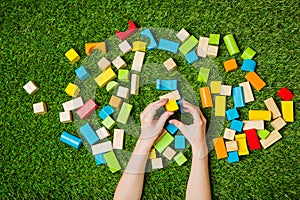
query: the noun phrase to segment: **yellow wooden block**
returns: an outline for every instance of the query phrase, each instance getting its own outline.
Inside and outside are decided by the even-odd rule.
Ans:
[[[70,50],[65,53],[65,56],[69,59],[72,64],[73,64],[79,60],[80,58],[80,57],[77,53],[72,47]]]
[[[211,81],[210,84],[210,89],[212,94],[219,94],[221,90],[221,81]]]
[[[249,120],[259,120],[270,121],[271,119],[271,111],[261,110],[249,110]]]
[[[104,87],[107,83],[117,77],[117,76],[113,70],[112,71],[111,67],[108,68],[102,73],[94,79],[100,88]]]
[[[177,111],[179,108],[176,102],[176,100],[170,100],[166,103],[165,107],[167,111]]]
[[[152,148],[150,152],[149,157],[151,159],[155,159],[156,157],[156,152],[155,148]]]
[[[246,141],[246,134],[237,134],[236,136],[235,134],[235,138],[238,144],[238,154],[239,156],[244,155],[249,155],[249,153]]]
[[[216,96],[215,99],[215,116],[225,116],[226,108],[226,96]]]
[[[146,50],[146,45],[148,45],[144,42],[140,41],[136,41],[134,42],[133,43],[133,47],[132,51],[140,51],[145,52]]]
[[[68,95],[74,97],[75,99],[78,95],[80,91],[80,89],[77,85],[70,83],[69,83],[66,89],[65,90],[65,91]]]
[[[286,122],[294,122],[293,104],[293,101],[281,101],[282,114],[283,118]]]

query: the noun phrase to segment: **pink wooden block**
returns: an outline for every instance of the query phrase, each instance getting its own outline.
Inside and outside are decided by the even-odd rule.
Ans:
[[[85,102],[83,106],[79,108],[76,112],[80,117],[80,118],[84,120],[85,119],[92,114],[92,112],[98,108],[98,105],[92,100],[94,99],[89,99],[89,100]]]

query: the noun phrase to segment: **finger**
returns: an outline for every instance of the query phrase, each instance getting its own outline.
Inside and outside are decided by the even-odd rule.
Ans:
[[[186,125],[182,123],[182,122],[176,119],[173,119],[168,122],[174,125],[183,133],[186,132],[184,130],[186,126]]]
[[[205,120],[205,118],[200,108],[199,107],[192,104],[185,100],[181,100],[184,101],[184,104],[189,105],[195,108],[199,111],[200,117],[203,119],[201,120]]]
[[[163,128],[164,125],[166,121],[170,116],[174,114],[174,112],[171,112],[167,111],[163,113],[160,117],[157,122],[157,126]]]
[[[158,109],[164,106],[167,102],[167,100],[159,100],[161,101],[153,102],[153,103],[149,108],[147,111],[147,117],[151,118],[155,118],[154,117]]]
[[[202,120],[200,116],[199,109],[193,105],[187,102],[188,101],[183,101],[182,103],[185,110],[187,112],[191,114],[195,120]]]
[[[166,99],[163,99],[156,101],[149,104],[144,110],[145,114],[146,113],[150,112],[148,111],[154,108],[152,107],[154,107],[158,104],[165,103],[167,103],[168,100]]]

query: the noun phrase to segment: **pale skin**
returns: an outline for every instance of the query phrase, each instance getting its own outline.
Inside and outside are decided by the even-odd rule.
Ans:
[[[167,103],[168,99],[164,99],[152,103],[147,106],[140,116],[141,124],[141,135],[136,144],[135,148],[124,172],[115,191],[114,200],[127,200],[129,199],[136,200],[140,199],[143,191],[144,176],[146,164],[151,148],[156,140],[160,135],[163,129],[164,124],[173,113],[166,111],[158,118],[155,117],[156,111]],[[193,117],[193,124],[187,125],[178,120],[170,120],[169,122],[177,126],[191,145],[193,154],[191,170],[187,186],[186,195],[187,200],[211,199],[210,183],[209,179],[208,162],[206,140],[206,120],[199,108],[182,99],[182,105],[185,112],[190,113]]]

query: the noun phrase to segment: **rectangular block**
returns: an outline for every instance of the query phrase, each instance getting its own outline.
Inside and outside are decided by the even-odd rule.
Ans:
[[[79,138],[67,132],[63,131],[63,132],[60,138],[60,141],[65,143],[77,149],[82,145],[82,140]]]
[[[214,138],[213,141],[217,156],[218,159],[226,158],[227,156],[227,152],[224,141],[223,137],[218,137],[220,138]]]
[[[249,110],[249,120],[259,120],[270,121],[271,119],[271,111],[261,110]]]
[[[226,141],[225,143],[227,152],[238,151],[238,146],[236,141]]]
[[[210,87],[202,87],[204,88],[199,88],[200,94],[202,105],[203,108],[213,107],[213,105],[211,95],[209,88]]]
[[[117,96],[122,98],[127,99],[129,98],[130,91],[129,88],[123,87],[124,86],[120,86],[118,87]]]
[[[166,147],[170,145],[174,139],[174,138],[170,133],[166,132],[165,133],[154,145],[155,149],[160,153],[162,153],[166,148]]]
[[[174,90],[176,91],[171,92],[159,97],[159,99],[163,99],[176,100],[180,100],[181,98],[181,97],[178,90]]]
[[[177,53],[178,52],[179,44],[179,43],[172,41],[161,38],[159,41],[158,49],[164,50],[167,51],[174,53]]]
[[[165,105],[165,109],[168,111],[174,112],[178,110],[179,108],[177,104],[176,100],[169,100]]]
[[[249,155],[249,153],[246,141],[246,135],[244,134],[239,134],[235,135],[235,138],[238,144],[238,155],[240,156],[245,155]]]
[[[156,79],[156,90],[177,90],[178,82],[177,80],[168,80]]]
[[[234,140],[234,137],[236,133],[236,130],[228,129],[230,128],[225,128],[224,135],[224,139],[233,140]]]
[[[88,143],[89,145],[93,145],[95,143],[99,141],[99,139],[96,134],[92,127],[91,127],[89,123],[84,124],[86,125],[81,126],[79,130],[80,130],[81,133],[85,139]]]
[[[262,120],[256,120],[248,121],[247,120],[243,121],[244,124],[243,128],[244,132],[246,130],[253,129],[253,128],[257,130],[264,130],[264,121]]]
[[[199,40],[197,51],[197,55],[200,57],[205,58],[207,54],[208,45],[209,41],[209,38],[205,37],[200,37]]]
[[[110,105],[115,108],[119,108],[121,105],[123,101],[121,98],[116,96],[112,95],[111,100],[110,98],[109,105]]]
[[[168,160],[172,160],[173,156],[174,157],[176,153],[176,151],[170,147],[167,147],[163,153],[163,156],[167,158]]]
[[[271,97],[267,99],[264,102],[268,110],[271,111],[272,117],[272,119],[275,119],[281,116],[281,114],[273,98]]]
[[[163,165],[162,158],[154,158],[156,159],[151,159],[152,167],[152,169],[159,169],[163,168]]]
[[[216,96],[215,99],[215,116],[225,116],[226,106],[226,96]]]
[[[235,131],[242,132],[243,124],[243,122],[239,120],[233,120],[230,125],[230,129],[237,130]]]
[[[182,152],[179,152],[174,158],[175,162],[180,166],[184,164],[187,160],[187,159]]]
[[[199,73],[198,75],[198,79],[196,79],[200,82],[208,83],[207,82],[209,78],[210,70],[211,69],[204,67],[200,67]]]
[[[221,90],[221,81],[211,81],[210,84],[210,89],[212,94],[219,94]]]
[[[249,47],[248,46],[241,56],[241,58],[245,60],[248,59],[249,60],[250,58],[250,60],[255,56],[256,52],[252,49]]]
[[[239,156],[237,151],[231,151],[233,152],[229,152],[228,155],[228,160],[227,158],[228,162],[228,163],[239,162]]]
[[[283,119],[287,122],[294,122],[294,118],[293,105],[293,101],[281,101],[281,106]]]
[[[250,84],[247,80],[246,82],[240,83],[239,86],[241,86],[243,90],[244,97],[245,103],[253,102],[255,100],[253,94]]]
[[[84,105],[79,108],[76,112],[80,117],[80,118],[84,120],[85,119],[92,114],[93,110],[94,112],[98,107],[98,105],[91,99],[90,99],[84,103]]]
[[[123,149],[124,137],[124,129],[114,129],[113,145],[113,149]]]
[[[152,148],[149,155],[149,159],[155,159],[156,157],[156,152],[155,148]]]
[[[281,117],[279,117],[270,123],[272,127],[276,130],[280,130],[282,128],[287,124],[285,120]]]
[[[133,106],[125,102],[123,102],[122,106],[117,119],[117,122],[119,122],[123,124],[126,124],[128,119]]]
[[[100,140],[101,140],[109,136],[110,136],[110,134],[108,130],[104,127],[99,128],[101,129],[96,130],[96,133]]]
[[[234,105],[236,108],[245,107],[245,103],[244,98],[243,90],[241,86],[237,87],[234,87],[232,90],[232,98],[233,96]]]
[[[175,141],[174,148],[177,149],[185,149],[185,137],[182,135],[176,135],[175,137]]]
[[[106,142],[105,142],[93,145],[91,147],[93,155],[95,155],[107,152],[114,150],[113,149],[111,142],[112,141],[108,141]]]
[[[248,72],[245,76],[245,77],[256,90],[259,91],[264,87],[266,86],[266,83],[254,72]]]
[[[131,70],[137,71],[140,72],[142,71],[143,61],[144,63],[145,52],[136,51],[134,56],[134,60],[133,61]]]
[[[179,51],[184,55],[191,51],[196,45],[197,45],[198,41],[193,35],[191,36],[179,47]]]
[[[250,150],[256,150],[261,149],[260,143],[255,129],[249,129],[251,130],[246,130],[245,132],[248,145]]]
[[[131,77],[131,81],[130,94],[134,95],[138,95],[139,94],[139,90],[140,76],[136,74],[132,74]]]
[[[279,130],[273,130],[266,139],[261,139],[260,142],[263,148],[265,149],[267,148],[282,138],[281,134],[277,131]]]
[[[111,151],[109,152],[104,154],[104,157],[108,166],[109,167],[111,172],[114,173],[122,169],[121,168],[121,167],[113,151]]]
[[[166,129],[170,134],[175,135],[175,134],[178,130],[178,129],[175,125],[170,123],[170,125],[169,123],[166,127]]]
[[[236,108],[233,108],[226,111],[226,116],[229,121],[233,120],[234,119],[238,119],[239,117],[239,116],[238,112]]]
[[[190,64],[190,65],[197,61],[199,59],[195,51],[192,51],[190,52],[185,55],[185,59],[187,60],[188,64]]]
[[[144,42],[140,41],[134,41],[133,43],[133,47],[132,51],[140,51],[145,52],[146,50],[146,46],[148,45]]]
[[[62,105],[64,109],[64,111],[68,111],[75,110],[81,107],[84,103],[82,97],[78,97],[74,99],[73,99],[62,104]]]
[[[227,96],[231,96],[232,86],[228,85],[221,85],[220,95]]]
[[[97,166],[98,165],[106,164],[105,157],[104,159],[104,154],[98,154],[94,156],[94,158]]]
[[[94,79],[96,83],[97,83],[100,88],[104,87],[107,83],[117,77],[117,76],[113,70],[112,70],[111,67],[108,68],[98,76]]]
[[[256,67],[256,62],[253,60],[244,60],[242,64],[242,66],[241,70],[246,71],[250,71],[254,72]]]

